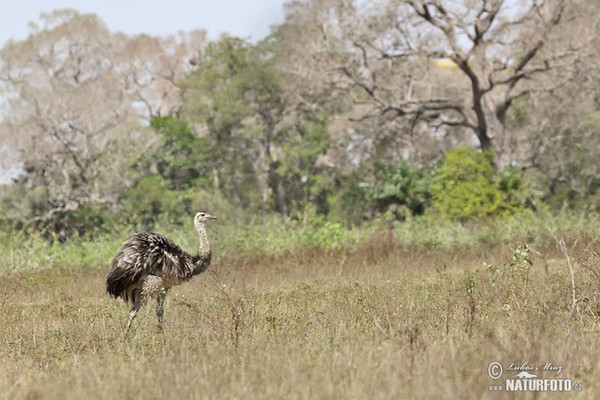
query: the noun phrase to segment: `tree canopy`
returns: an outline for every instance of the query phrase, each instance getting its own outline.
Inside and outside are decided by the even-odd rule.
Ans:
[[[350,225],[386,212],[398,219],[429,213],[459,220],[513,213],[544,201],[554,206],[600,208],[596,195],[600,182],[598,122],[600,91],[598,2],[554,0],[512,2],[507,0],[429,1],[395,0],[291,0],[285,5],[286,18],[269,36],[254,43],[227,35],[209,42],[202,30],[165,37],[112,33],[97,16],[64,9],[42,15],[26,40],[7,42],[0,51],[0,88],[3,94],[0,151],[3,155],[2,167],[20,172],[2,191],[3,220],[64,236],[86,232],[86,223],[73,224],[89,215],[89,224],[104,226],[124,215],[130,223],[148,227],[158,222],[160,214],[175,220],[209,196],[242,214],[263,217],[275,212],[285,219],[300,219],[309,212]]]

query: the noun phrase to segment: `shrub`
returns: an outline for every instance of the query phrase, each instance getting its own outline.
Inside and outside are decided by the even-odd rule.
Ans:
[[[510,166],[499,173],[497,186],[502,195],[501,211],[510,213],[514,213],[521,210],[526,207],[535,208],[537,202],[535,198],[533,184],[530,178],[521,170],[512,166]]]
[[[179,200],[178,192],[170,190],[170,183],[159,176],[150,176],[140,180],[131,188],[122,202],[124,211],[130,224],[142,229],[150,229],[158,222],[160,217],[168,214],[175,219],[171,222],[176,222],[182,214],[186,212],[186,207],[182,207]]]
[[[430,205],[433,197],[433,184],[436,173],[436,165],[424,167],[403,162],[395,165],[379,164],[375,165],[375,173],[376,181],[372,184],[363,184],[367,191],[369,198],[375,203],[376,211],[381,212],[390,211],[399,219],[404,219],[410,215],[422,215]]]
[[[511,166],[500,172],[493,166],[494,154],[491,150],[480,152],[464,147],[458,147],[453,151],[446,153],[446,157],[438,172],[437,180],[433,185],[433,206],[440,215],[448,219],[463,220],[506,214],[518,213],[528,206],[533,205],[533,191],[532,186],[523,172]]]
[[[438,172],[438,181],[433,185],[434,195],[434,207],[444,218],[464,220],[493,214],[497,212],[500,206],[502,199],[501,193],[495,186],[493,181],[496,169],[492,166],[494,155],[492,151],[477,152],[465,147],[459,147],[453,151],[446,153],[446,157]]]

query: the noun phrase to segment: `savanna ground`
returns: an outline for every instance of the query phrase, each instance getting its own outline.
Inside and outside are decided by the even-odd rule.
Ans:
[[[106,260],[95,265],[71,265],[67,260],[51,267],[27,268],[28,258],[13,251],[5,254],[6,267],[0,276],[2,295],[0,299],[0,394],[5,399],[163,399],[167,398],[214,399],[390,399],[395,398],[468,399],[493,398],[596,398],[600,385],[595,373],[600,367],[596,349],[600,348],[596,271],[598,236],[572,235],[565,238],[566,255],[551,234],[544,238],[515,237],[480,240],[472,245],[461,243],[410,242],[397,231],[380,229],[359,242],[329,249],[291,250],[278,254],[250,252],[245,255],[217,248],[211,270],[170,291],[165,308],[165,332],[158,331],[153,302],[142,308],[127,339],[122,339],[129,307],[105,294],[104,281],[112,254],[120,243],[98,250]],[[581,392],[500,394],[487,388],[516,373],[505,371],[511,363],[548,364],[563,367],[558,377],[581,385]],[[495,360],[506,369],[498,382],[488,376],[488,366]],[[553,378],[551,371],[537,371],[540,378]],[[577,302],[573,308],[573,287]],[[95,252],[92,244],[86,252]]]

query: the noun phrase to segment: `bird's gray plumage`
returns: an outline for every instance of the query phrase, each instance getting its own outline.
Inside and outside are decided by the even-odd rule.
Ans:
[[[210,244],[206,233],[205,222],[216,218],[205,212],[198,212],[193,220],[199,236],[199,247],[198,254],[193,256],[182,249],[170,239],[157,233],[139,232],[132,234],[119,250],[114,258],[106,282],[107,292],[116,298],[120,297],[126,302],[132,303],[127,330],[142,304],[149,297],[157,298],[157,312],[159,323],[162,328],[162,309],[165,296],[171,287],[189,280],[194,276],[206,270],[210,264],[211,258]]]

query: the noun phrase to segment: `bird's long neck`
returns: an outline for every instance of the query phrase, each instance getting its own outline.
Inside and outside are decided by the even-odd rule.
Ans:
[[[199,237],[199,245],[198,254],[200,258],[204,258],[210,255],[211,251],[210,245],[207,234],[206,227],[204,223],[199,223],[197,229]]]
[[[211,252],[210,243],[208,239],[205,223],[200,223],[196,226],[198,233],[199,237],[199,241],[198,256],[194,258],[194,275],[198,274],[205,271],[208,267],[210,263],[211,259]]]

